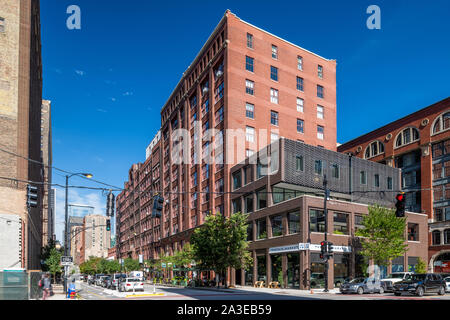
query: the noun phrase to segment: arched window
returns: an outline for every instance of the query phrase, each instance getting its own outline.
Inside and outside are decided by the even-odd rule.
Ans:
[[[400,132],[397,137],[395,145],[397,147],[399,147],[419,140],[419,132],[416,128],[410,127],[409,127]]]
[[[444,229],[444,244],[450,244],[450,229],[446,229],[445,231]]]
[[[438,230],[436,230],[432,232],[432,244],[435,245],[440,245],[441,243],[441,232]]]
[[[367,146],[365,153],[365,159],[371,158],[380,154],[384,153],[384,144],[379,141],[374,141]]]
[[[443,131],[448,130],[450,127],[450,111],[447,111],[435,119],[434,125],[432,127],[432,134],[436,134]]]

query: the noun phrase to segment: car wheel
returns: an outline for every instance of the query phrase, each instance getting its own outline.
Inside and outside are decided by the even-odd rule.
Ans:
[[[417,287],[416,294],[417,296],[422,297],[424,295],[424,291],[423,287],[419,287],[418,289]]]
[[[397,296],[401,296],[401,293],[399,292],[394,292],[394,295]]]
[[[381,294],[385,293],[384,292],[384,288],[382,287],[380,287],[379,292]]]
[[[363,288],[361,287],[360,286],[357,290],[357,293],[360,295],[362,295],[364,292]]]
[[[438,293],[440,295],[445,295],[445,287],[441,286]]]

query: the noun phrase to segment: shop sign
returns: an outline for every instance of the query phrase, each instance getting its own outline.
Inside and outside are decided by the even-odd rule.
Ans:
[[[292,244],[294,245],[290,245],[278,247],[270,248],[269,251],[270,254],[287,252],[298,251],[300,250],[299,245],[300,244]]]

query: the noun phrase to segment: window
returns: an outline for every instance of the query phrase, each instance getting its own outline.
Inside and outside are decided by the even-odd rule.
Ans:
[[[241,208],[241,198],[237,198],[239,199],[236,199],[232,201],[232,205],[233,213],[237,213],[242,211]]]
[[[399,147],[419,140],[419,131],[415,128],[410,127],[405,129],[401,132],[398,134],[395,145],[397,147]]]
[[[0,17],[0,33],[4,33],[5,31],[5,19],[2,17]]]
[[[287,214],[288,220],[288,222],[289,234],[293,234],[301,232],[300,231],[300,214],[297,212],[291,212]]]
[[[436,230],[432,232],[432,244],[435,245],[440,245],[441,243],[441,232],[437,230]]]
[[[242,185],[241,180],[241,172],[239,171],[235,173],[233,173],[233,190],[239,189]]]
[[[246,69],[247,71],[254,72],[254,59],[250,57],[246,56]]]
[[[354,218],[355,230],[355,234],[359,229],[364,229],[363,220],[364,219],[362,215],[356,215],[355,213]]]
[[[223,98],[224,92],[224,82],[222,82],[215,90],[215,100],[216,102]]]
[[[250,80],[246,80],[246,92],[247,94],[254,95],[254,82]]]
[[[254,105],[249,103],[246,103],[246,117],[252,119],[254,119]]]
[[[271,66],[271,72],[270,76],[272,80],[277,81],[278,81],[278,68],[277,68],[273,66]]]
[[[324,127],[322,126],[317,126],[317,138],[321,140],[325,139],[324,138]]]
[[[224,67],[223,62],[221,62],[220,65],[217,66],[214,70],[214,79],[216,82],[218,78],[219,79],[223,74],[223,71]]]
[[[374,141],[367,146],[365,153],[365,159],[368,159],[376,156],[380,154],[384,153],[384,145],[382,142],[378,141]]]
[[[324,232],[325,230],[325,223],[324,214],[323,210],[310,209],[309,219],[310,231],[313,232]]]
[[[432,134],[436,134],[443,131],[448,130],[450,127],[450,112],[445,112],[445,113],[441,115],[434,121],[434,125],[432,127]]]
[[[317,85],[317,97],[322,98],[324,98],[324,87],[319,85]]]
[[[256,231],[256,238],[259,239],[265,239],[267,238],[266,219],[264,218],[262,219],[260,219],[256,220],[256,226],[257,230]]]
[[[218,108],[220,109],[216,111],[215,116],[215,120],[216,124],[218,124],[223,121],[224,111],[223,112],[223,107],[220,107],[222,108]]]
[[[278,50],[277,46],[273,45],[272,46],[272,58],[277,59],[278,59]]]
[[[304,121],[300,119],[297,119],[297,132],[300,133],[304,133]]]
[[[304,160],[303,156],[296,156],[296,171],[304,171]]]
[[[314,170],[315,174],[323,175],[322,174],[323,170],[322,169],[322,160],[315,160],[314,166]]]
[[[331,167],[331,171],[332,171],[331,173],[333,178],[339,179],[340,177],[340,168],[338,164],[332,164]]]
[[[281,215],[277,215],[277,216],[270,217],[271,224],[272,230],[272,237],[282,236],[283,234],[282,216]]]
[[[244,213],[249,213],[253,212],[253,196],[252,194],[244,197]]]
[[[254,151],[250,149],[246,149],[246,157],[249,157],[253,155],[254,153]]]
[[[360,184],[364,184],[363,185],[367,184],[366,173],[365,171],[360,171]]]
[[[271,98],[271,102],[277,104],[278,104],[278,90],[271,88],[270,90]]]
[[[278,112],[275,111],[271,111],[271,124],[277,126],[278,126]]]
[[[253,222],[249,222],[251,223],[248,223],[247,228],[247,241],[253,241]]]
[[[318,77],[321,79],[323,79],[323,67],[320,65],[318,65]]]
[[[222,177],[221,179],[217,180],[215,184],[215,188],[216,192],[221,193],[224,191],[224,181]]]
[[[392,177],[387,177],[387,188],[388,190],[392,190],[393,188],[393,184]]]
[[[444,244],[450,244],[450,229],[446,229],[445,231],[444,229]]]
[[[297,90],[302,91],[304,91],[304,82],[303,78],[299,77],[297,77]]]
[[[375,174],[374,177],[374,187],[380,187],[380,178],[379,174]]]
[[[349,218],[348,214],[335,212],[333,215],[334,230],[333,233],[335,234],[348,235],[349,233]]]
[[[247,46],[248,48],[253,49],[253,35],[249,33],[247,33]]]
[[[278,141],[279,137],[280,136],[276,133],[271,133],[271,143],[276,142],[274,141]]]
[[[317,107],[317,118],[320,119],[324,119],[324,107],[319,105]]]
[[[267,192],[265,188],[257,191],[256,192],[257,204],[257,208],[258,210],[267,207]]]
[[[193,98],[192,96],[190,100],[190,105],[191,109],[197,107],[197,98],[194,94]]]
[[[298,112],[302,112],[303,114],[304,110],[304,99],[300,98],[297,98],[297,110]]]
[[[253,127],[247,126],[246,129],[246,141],[250,142],[254,142],[255,129]]]
[[[253,173],[252,166],[248,165],[249,166],[244,167],[244,185],[246,185],[252,182],[253,180]]]
[[[419,231],[419,225],[417,224],[412,223],[408,223],[408,241],[419,241],[418,233]]]
[[[303,58],[300,56],[298,56],[297,59],[297,64],[298,70],[303,70]]]

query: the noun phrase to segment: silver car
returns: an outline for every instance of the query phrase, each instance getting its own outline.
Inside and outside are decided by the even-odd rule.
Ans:
[[[361,295],[365,293],[377,293],[384,294],[384,289],[381,281],[377,281],[373,278],[360,278],[356,278],[350,281],[346,282],[340,286],[340,291],[342,294],[349,293],[356,293]]]

